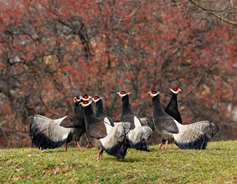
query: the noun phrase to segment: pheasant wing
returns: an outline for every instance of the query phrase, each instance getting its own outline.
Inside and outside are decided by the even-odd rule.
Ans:
[[[89,135],[97,139],[100,139],[106,137],[107,135],[106,127],[104,123],[102,122],[98,122],[100,123],[97,123],[90,125],[89,129],[88,132],[89,130]]]
[[[81,128],[85,126],[85,124],[83,116],[76,114],[71,115],[67,116],[65,119],[64,118],[60,124],[60,126],[64,127],[65,128]]]

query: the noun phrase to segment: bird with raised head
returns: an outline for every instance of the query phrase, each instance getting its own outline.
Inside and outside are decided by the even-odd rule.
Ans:
[[[107,117],[101,120],[94,115],[91,105],[92,101],[83,101],[85,102],[81,102],[81,104],[84,109],[84,116],[86,128],[86,131],[88,135],[89,140],[94,146],[97,149],[98,153],[97,160],[99,160],[104,150],[110,155],[117,157],[115,158],[123,159],[125,156],[127,152],[126,137],[126,135],[129,131],[131,127],[129,123],[125,123],[116,125],[115,126],[111,126],[110,122]]]
[[[90,96],[86,94],[80,98],[82,99],[81,102],[84,101],[88,101],[92,100],[92,96]],[[85,138],[88,143],[86,148],[88,148],[86,149],[90,148],[94,147],[92,143],[89,142],[88,134],[85,132],[86,136]],[[81,104],[79,104],[81,108],[81,111],[83,117],[83,106],[82,108]]]
[[[33,144],[40,149],[52,149],[57,148],[66,143],[66,151],[67,149],[68,143],[73,140],[77,141],[78,146],[80,150],[81,148],[78,142],[81,136],[85,131],[85,125],[81,107],[77,104],[81,102],[82,98],[77,96],[75,97],[74,98],[74,102],[75,114],[70,115],[57,119],[51,119],[44,116],[38,115],[30,116],[28,119],[30,136]]]
[[[165,112],[169,115],[171,116],[181,124],[182,124],[182,119],[178,109],[177,96],[177,94],[182,90],[178,88],[171,89],[170,87],[171,92],[172,92],[170,100],[168,104],[165,109]],[[168,134],[165,135],[167,136],[163,136],[163,139],[159,148],[161,148],[163,143],[165,143],[165,144],[164,148],[166,149],[169,141],[170,143],[171,141],[171,150],[173,147],[173,140],[174,142],[173,136]]]
[[[170,100],[168,104],[165,109],[165,112],[169,115],[171,116],[181,124],[182,124],[182,119],[178,109],[177,97],[178,93],[182,90],[178,88],[173,88],[172,90],[170,87],[171,92],[172,92]]]
[[[95,104],[96,102],[96,117],[101,118],[107,117],[111,123],[112,127],[114,123],[122,123],[120,122],[113,122],[112,118],[108,116],[106,112],[104,111],[103,104],[102,99],[103,101],[103,97],[96,96],[92,99]],[[153,131],[154,129],[154,125],[152,121],[148,118],[146,117],[142,117],[141,119],[140,117],[141,123],[142,126],[146,125],[150,127]]]
[[[130,147],[133,148],[138,149],[136,150],[148,151],[148,142],[147,142],[150,137],[152,133],[152,129],[148,126],[142,126],[142,124],[140,118],[135,114],[131,108],[129,103],[129,99],[128,94],[129,96],[130,92],[126,93],[125,91],[121,91],[117,93],[122,99],[122,110],[120,120],[122,122],[130,122],[132,129],[128,134],[127,137],[128,142]]]
[[[147,93],[151,96],[152,96],[153,112],[153,119],[155,127],[155,129],[162,139],[173,139],[178,147],[182,149],[205,149],[210,138],[214,136],[219,130],[219,127],[214,123],[212,123],[208,121],[200,121],[195,123],[184,125],[181,124],[176,120],[172,117],[167,114],[162,108],[160,104],[160,99],[159,97],[160,91],[151,91]]]
[[[96,117],[100,119],[105,119],[103,118],[107,117],[112,127],[113,125],[114,127],[114,123],[111,117],[110,118],[104,110],[103,105],[103,100],[102,102],[103,97],[95,96],[92,98],[93,101],[96,105],[96,114],[95,112]]]

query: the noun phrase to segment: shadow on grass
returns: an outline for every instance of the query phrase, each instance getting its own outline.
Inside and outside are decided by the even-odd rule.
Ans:
[[[71,151],[60,150],[56,149],[48,149],[46,150],[41,150],[43,154],[44,153],[54,153],[65,152],[66,153]]]
[[[105,158],[102,160],[110,161],[114,161],[115,160],[119,162],[133,163],[134,162],[143,162],[143,159],[141,158],[126,158],[126,157],[123,159],[119,159],[111,157],[107,157],[109,158]]]
[[[156,148],[153,148],[152,146],[152,148],[150,147],[148,148],[149,152],[155,152],[159,149]]]

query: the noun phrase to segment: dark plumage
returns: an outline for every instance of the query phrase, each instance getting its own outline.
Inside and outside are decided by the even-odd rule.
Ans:
[[[85,124],[80,105],[78,103],[80,102],[81,98],[76,97],[74,98],[75,106],[75,110],[77,113],[63,117],[59,119],[51,119],[44,116],[39,115],[31,116],[28,118],[30,135],[32,142],[32,144],[34,144],[40,149],[53,149],[59,147],[63,144],[66,143],[66,151],[67,149],[67,145],[71,140],[79,141],[79,140],[81,136],[85,131]],[[80,146],[79,144],[78,142],[78,146]]]
[[[88,101],[92,99],[92,97],[86,94],[85,95],[81,97],[81,102],[84,101]],[[85,132],[86,134],[86,141],[88,142],[87,147],[87,148],[91,148],[94,147],[91,142],[89,142],[88,134]],[[83,117],[84,116],[83,112],[84,110],[82,106],[79,104],[81,103],[77,104],[80,106],[80,113]],[[75,112],[76,114],[76,111]]]
[[[219,127],[215,124],[208,121],[200,121],[192,124],[184,125],[178,123],[175,119],[170,116],[162,109],[160,105],[159,94],[161,92],[152,91],[148,93],[152,96],[153,108],[153,119],[157,133],[161,136],[162,139],[170,139],[174,140],[177,146],[182,149],[205,149],[209,140],[209,138],[213,137],[219,130]],[[169,131],[173,129],[174,130],[179,130],[177,131]]]
[[[97,96],[96,95],[93,99],[93,100],[96,104],[96,117],[100,119],[105,119],[103,118],[107,117],[112,127],[113,126],[115,125],[113,124],[118,124],[123,122],[113,122],[113,121],[106,113],[103,108],[103,104],[102,99],[104,98]],[[140,118],[141,121],[141,125],[144,126],[149,126],[152,130],[153,132],[154,128],[154,125],[152,121],[146,117]]]
[[[97,118],[101,119],[105,119],[103,118],[107,117],[112,127],[113,125],[114,127],[114,123],[113,121],[105,112],[103,108],[103,104],[102,99],[104,98],[97,96],[96,95],[93,99],[93,102],[97,103],[96,104],[96,114],[95,114]]]
[[[171,98],[166,108],[165,107],[165,112],[169,115],[171,116],[181,124],[182,124],[182,119],[179,112],[178,108],[177,99],[177,94],[182,90],[178,88],[173,88],[175,89],[169,89],[172,91]]]
[[[155,129],[154,124],[152,120],[146,117],[141,117],[140,119],[142,127],[143,126],[149,126],[152,130],[153,132]]]
[[[148,145],[147,141],[150,137],[152,133],[152,129],[150,127],[146,126],[142,126],[142,123],[138,116],[133,112],[129,104],[129,99],[128,94],[131,94],[124,91],[120,91],[122,92],[118,92],[119,95],[122,99],[122,109],[120,121],[125,122],[130,122],[132,129],[128,134],[127,137],[129,144],[129,146],[138,150],[148,151]]]
[[[93,112],[91,106],[91,101],[87,102],[86,100],[85,102],[81,102],[81,104],[84,108],[84,120],[85,118],[86,131],[88,135],[89,140],[94,146],[97,150],[98,151],[98,155],[97,159],[100,159],[100,157],[104,150],[109,154],[114,156],[122,160],[125,156],[127,151],[126,140],[126,134],[129,132],[130,128],[130,124],[128,123],[119,124],[113,127],[110,123],[107,117],[106,117],[102,120],[96,117]]]

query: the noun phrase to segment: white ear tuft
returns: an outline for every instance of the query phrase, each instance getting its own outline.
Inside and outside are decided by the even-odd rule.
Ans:
[[[141,126],[141,123],[139,119],[135,116],[134,117],[134,123],[135,127],[140,126]]]
[[[105,116],[104,121],[106,129],[107,135],[109,135],[113,127],[112,127],[108,118],[106,117]]]
[[[110,122],[108,118],[106,117],[105,116],[104,121],[105,123],[110,125]]]

